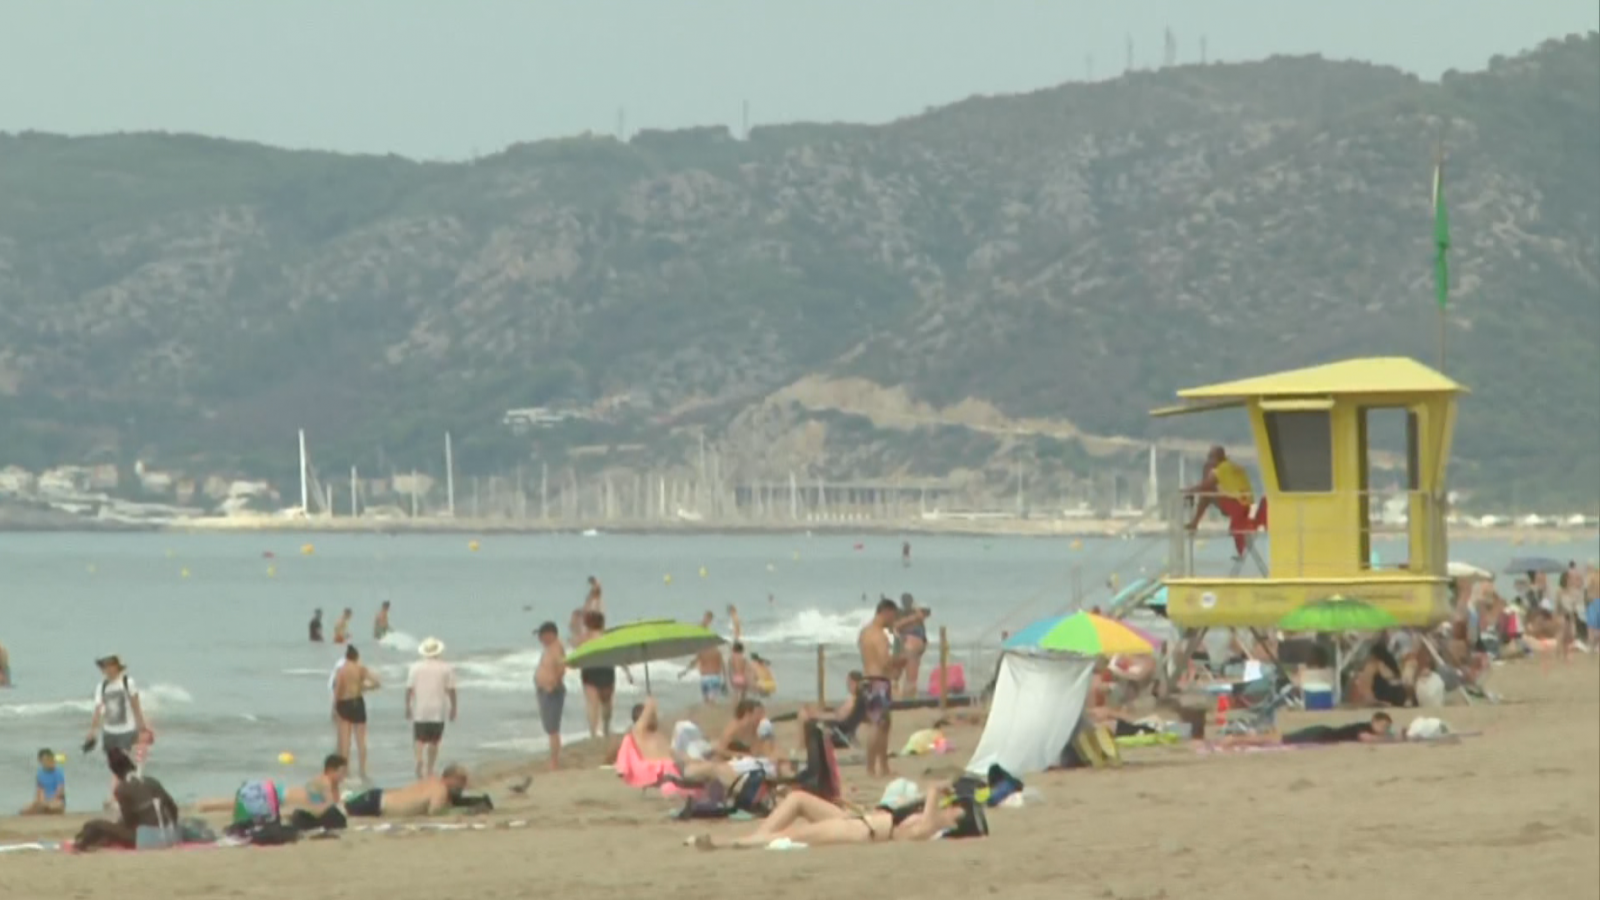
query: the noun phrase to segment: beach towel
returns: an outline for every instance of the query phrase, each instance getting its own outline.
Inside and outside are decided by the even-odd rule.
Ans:
[[[629,786],[641,789],[658,786],[665,797],[678,796],[688,793],[675,785],[662,783],[663,776],[676,776],[680,774],[675,764],[667,760],[647,760],[642,756],[631,733],[623,737],[619,747],[614,767],[618,776]]]

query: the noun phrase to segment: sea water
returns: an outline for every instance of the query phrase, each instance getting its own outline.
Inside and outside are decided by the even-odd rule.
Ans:
[[[227,795],[245,778],[269,776],[298,781],[313,774],[334,743],[328,680],[344,648],[307,642],[307,621],[320,607],[328,639],[341,609],[353,608],[352,639],[385,686],[368,697],[370,773],[378,785],[402,784],[412,776],[410,728],[404,717],[404,677],[422,638],[439,637],[460,678],[460,719],[447,727],[443,756],[466,763],[543,753],[546,741],[539,726],[532,679],[540,654],[532,631],[549,619],[563,630],[586,594],[589,574],[602,580],[610,624],[645,618],[696,620],[708,610],[726,635],[730,603],[740,609],[746,648],[773,661],[780,701],[815,698],[817,647],[824,646],[830,699],[838,699],[845,672],[859,665],[854,643],[879,596],[909,592],[932,611],[930,639],[945,626],[955,658],[981,686],[1005,630],[1072,609],[1077,594],[1087,606],[1106,601],[1113,573],[1124,583],[1162,564],[1164,539],[1069,541],[1065,539],[914,537],[912,564],[902,565],[900,537],[809,534],[750,536],[495,536],[282,534],[51,534],[0,534],[0,642],[10,650],[15,687],[0,690],[0,803],[26,804],[40,747],[66,754],[71,808],[97,809],[109,781],[100,755],[78,752],[90,722],[97,657],[118,653],[136,681],[157,739],[147,767],[182,800]],[[665,709],[686,707],[698,700],[697,680],[682,660],[650,665],[650,684]],[[572,741],[587,737],[581,686],[571,672],[563,730]],[[644,671],[635,668],[635,686],[619,678],[614,726],[624,728],[630,706],[644,695]],[[1513,555],[1510,545],[1460,546],[1456,555],[1492,567]],[[371,620],[383,600],[392,602],[391,635],[374,643]],[[1226,541],[1211,541],[1202,552],[1223,558]],[[291,766],[277,762],[284,751],[297,758]],[[931,647],[922,681],[938,656]]]

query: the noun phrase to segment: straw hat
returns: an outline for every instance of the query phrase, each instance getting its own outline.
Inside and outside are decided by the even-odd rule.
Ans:
[[[432,637],[428,637],[420,643],[418,649],[419,655],[425,658],[435,658],[443,654],[445,650],[445,646],[439,639]]]

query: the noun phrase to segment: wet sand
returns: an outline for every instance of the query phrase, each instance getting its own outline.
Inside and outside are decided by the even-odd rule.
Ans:
[[[682,895],[800,900],[820,897],[1195,898],[1600,897],[1600,659],[1592,656],[1544,669],[1530,661],[1497,668],[1491,686],[1506,697],[1501,706],[1449,707],[1441,715],[1457,730],[1483,733],[1445,745],[1349,746],[1293,751],[1202,755],[1191,746],[1134,751],[1118,770],[1048,773],[1028,780],[1044,796],[1036,805],[992,811],[989,840],[763,851],[696,852],[681,845],[694,833],[734,834],[749,824],[679,824],[665,819],[673,804],[625,787],[596,765],[596,747],[571,754],[572,769],[551,775],[530,764],[534,785],[524,799],[491,787],[502,810],[482,820],[495,826],[526,819],[526,828],[404,834],[357,834],[277,849],[226,849],[75,856],[58,852],[0,853],[0,896],[24,898],[384,898],[388,900],[496,900],[540,896],[595,898]],[[970,726],[948,732],[959,750],[947,757],[895,761],[902,775],[946,774],[965,761],[978,736]],[[43,821],[0,818],[0,843],[71,834],[81,819]],[[848,765],[844,779],[856,799],[870,802],[879,786]],[[1312,721],[1344,723],[1364,714],[1347,711],[1286,717],[1286,728]],[[513,778],[524,768],[509,764],[492,777]]]

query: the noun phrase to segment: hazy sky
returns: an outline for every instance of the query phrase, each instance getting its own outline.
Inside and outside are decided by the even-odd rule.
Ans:
[[[85,133],[130,130],[183,131],[302,147],[451,159],[492,152],[512,142],[592,131],[613,132],[621,106],[629,129],[720,123],[737,127],[746,100],[754,123],[801,120],[884,121],[978,93],[1016,92],[1084,78],[1090,54],[1096,79],[1121,72],[1129,34],[1140,67],[1160,62],[1165,26],[1175,32],[1179,61],[1198,61],[1202,34],[1215,61],[1312,52],[1395,65],[1434,79],[1447,68],[1479,69],[1493,53],[1512,54],[1553,36],[1600,27],[1596,0],[933,0],[0,0],[0,129]]]

